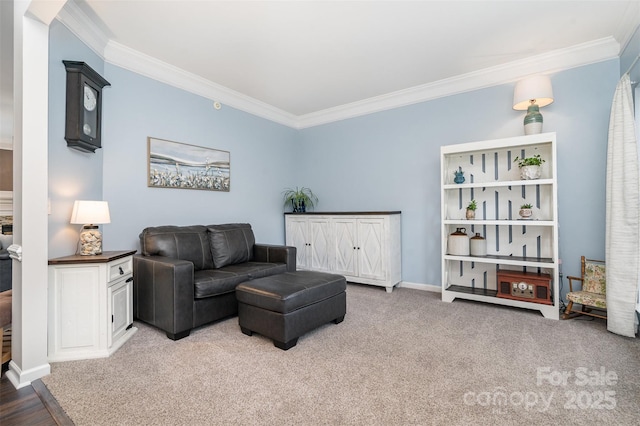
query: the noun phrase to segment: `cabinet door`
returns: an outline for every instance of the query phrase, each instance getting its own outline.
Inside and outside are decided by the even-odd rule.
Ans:
[[[373,279],[386,280],[386,269],[384,260],[385,234],[385,223],[384,219],[358,219],[357,233],[358,239],[358,244],[357,248],[358,256],[358,271],[360,277]]]
[[[330,222],[329,218],[325,218],[309,217],[309,228],[311,237],[310,242],[310,258],[311,262],[310,269],[318,271],[331,271],[330,257],[329,255],[331,248],[331,239]]]
[[[357,221],[354,219],[335,217],[334,222],[334,253],[335,273],[343,275],[354,276],[358,276],[357,249]]]
[[[88,266],[84,267],[53,267],[53,274],[49,290],[49,353],[57,356],[70,353],[80,353],[94,351],[100,349],[100,268],[96,266]]]
[[[290,246],[295,246],[297,250],[296,259],[298,269],[307,269],[310,267],[310,263],[308,259],[308,244],[309,240],[308,221],[306,217],[300,217],[286,216],[286,244]]]
[[[108,343],[109,347],[126,333],[128,326],[133,323],[132,289],[133,279],[134,278],[130,277],[119,281],[108,289],[108,300],[109,306],[108,318],[109,322]]]

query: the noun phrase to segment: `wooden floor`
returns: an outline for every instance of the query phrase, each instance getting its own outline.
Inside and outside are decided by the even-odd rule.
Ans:
[[[20,389],[15,389],[3,370],[0,382],[0,425],[5,426],[21,426],[25,425],[34,426],[54,426],[58,425],[62,426],[73,425],[73,423],[60,407],[41,380],[34,381],[31,386],[27,386]]]

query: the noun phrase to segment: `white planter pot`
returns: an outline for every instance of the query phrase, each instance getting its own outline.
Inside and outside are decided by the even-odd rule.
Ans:
[[[541,175],[541,167],[538,165],[532,165],[528,166],[522,166],[520,169],[520,176],[521,180],[532,180],[539,179]]]
[[[532,209],[520,209],[519,211],[519,215],[524,219],[530,219],[532,215]]]

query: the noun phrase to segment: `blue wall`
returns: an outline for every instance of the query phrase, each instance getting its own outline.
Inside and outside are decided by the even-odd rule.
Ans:
[[[51,209],[49,217],[49,257],[52,258],[72,254],[76,251],[79,234],[82,225],[69,225],[74,200],[101,200],[103,196],[103,150],[97,150],[95,155],[68,148],[65,136],[66,73],[62,60],[72,60],[83,61],[104,76],[104,61],[55,19],[50,27],[49,78],[49,159],[48,163],[49,175],[49,194]]]
[[[170,224],[180,225],[221,223],[235,221],[252,223],[257,241],[265,243],[282,243],[284,239],[284,224],[281,192],[285,187],[296,185],[299,171],[295,169],[297,131],[225,106],[220,110],[214,110],[212,101],[139,75],[104,62],[58,21],[53,21],[50,32],[50,125],[49,180],[52,213],[49,219],[49,258],[75,253],[80,226],[68,224],[75,199],[103,199],[109,202],[112,223],[103,225],[103,250],[139,249],[138,236],[143,227]],[[231,192],[154,188],[147,188],[147,136],[229,151],[231,159]],[[102,147],[93,155],[67,148],[64,134],[66,73],[61,59],[84,60],[112,84],[103,90],[103,114]]]
[[[144,227],[171,224],[179,225],[251,222],[257,241],[265,243],[283,243],[284,225],[281,191],[288,186],[295,185],[296,131],[286,127],[225,106],[215,111],[212,101],[141,76],[110,64],[105,65],[105,76],[112,85],[105,97],[103,137],[104,173],[103,195],[110,205],[112,223],[104,226],[105,247],[112,249],[138,247],[138,235]],[[153,188],[147,187],[147,136],[228,151],[231,161],[231,192]]]
[[[498,86],[303,130],[300,137],[302,148],[299,161],[308,172],[305,181],[320,197],[320,210],[402,210],[403,282],[438,285],[441,281],[440,246],[440,146],[444,145],[521,135],[524,113],[511,109],[514,83]],[[551,76],[555,99],[554,103],[542,109],[545,121],[544,131],[557,131],[560,235],[560,255],[564,262],[564,271],[577,275],[581,255],[604,258],[605,175],[608,122],[611,101],[617,80],[618,60],[612,60],[562,72]]]
[[[635,32],[625,47],[620,56],[620,76],[625,73],[640,54],[640,27],[639,25]],[[640,82],[640,63],[636,63],[630,73],[630,77],[631,81]]]
[[[103,226],[106,250],[138,248],[138,234],[144,227],[165,224],[202,224],[241,221],[251,222],[259,242],[281,243],[285,240],[280,191],[289,186],[310,186],[321,199],[316,210],[402,210],[403,280],[410,283],[440,285],[440,177],[439,146],[522,134],[523,113],[511,109],[514,83],[503,85],[297,131],[225,106],[217,112],[211,101],[97,60],[96,56],[56,21],[51,28],[51,49],[52,65],[64,59],[86,60],[113,85],[104,91],[103,118],[103,149],[91,156],[67,149],[63,139],[64,111],[64,70],[52,69],[52,77],[60,87],[51,84],[50,173],[52,209],[62,211],[50,223],[50,256],[71,254],[74,239],[67,235],[64,245],[57,236],[67,229],[72,202],[79,194],[106,199],[110,204],[112,223]],[[608,120],[613,92],[619,76],[619,60],[612,60],[552,74],[555,103],[544,108],[545,131],[557,131],[558,149],[560,248],[564,274],[578,274],[580,255],[604,258],[605,173]],[[147,136],[231,151],[231,192],[219,192],[147,188]],[[61,195],[58,186],[96,188]]]

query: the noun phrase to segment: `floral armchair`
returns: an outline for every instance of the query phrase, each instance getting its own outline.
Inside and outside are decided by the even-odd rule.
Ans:
[[[599,318],[606,319],[606,276],[605,263],[602,261],[587,259],[583,255],[581,258],[581,277],[568,276],[569,284],[569,292],[567,293],[568,305],[563,316],[564,319],[572,318],[581,315],[587,315]],[[573,281],[582,281],[581,291],[574,291],[573,286]],[[581,305],[581,310],[573,309],[574,303]],[[596,309],[596,313],[591,311]]]

